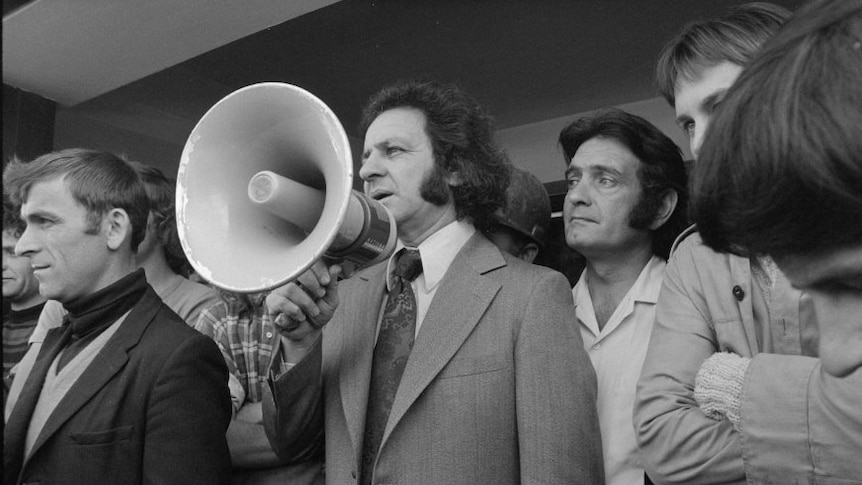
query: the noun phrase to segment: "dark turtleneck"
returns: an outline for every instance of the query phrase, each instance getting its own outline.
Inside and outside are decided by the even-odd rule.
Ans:
[[[86,296],[64,306],[68,313],[63,322],[64,331],[69,335],[69,342],[59,358],[57,372],[77,355],[85,347],[141,300],[148,286],[143,269],[139,269],[110,285],[90,295]]]

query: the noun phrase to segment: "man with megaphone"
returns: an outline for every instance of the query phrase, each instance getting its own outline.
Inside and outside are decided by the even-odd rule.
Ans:
[[[401,81],[373,95],[363,113],[365,141],[360,172],[367,195],[383,204],[393,214],[398,233],[397,251],[386,261],[360,271],[339,283],[341,267],[318,261],[298,278],[272,292],[266,301],[282,332],[264,403],[264,423],[273,448],[284,460],[301,460],[325,449],[327,483],[494,484],[541,483],[603,483],[602,454],[595,404],[597,381],[578,332],[569,286],[563,275],[504,254],[480,233],[504,201],[510,163],[494,142],[491,120],[471,97],[454,85],[430,81]]]

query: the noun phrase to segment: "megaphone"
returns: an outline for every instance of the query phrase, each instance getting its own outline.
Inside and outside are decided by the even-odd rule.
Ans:
[[[382,204],[352,189],[353,163],[347,135],[331,109],[315,96],[299,87],[283,83],[259,83],[242,88],[226,96],[208,110],[192,131],[184,147],[177,177],[176,212],[179,238],[190,264],[199,275],[217,287],[234,292],[249,293],[266,291],[292,281],[319,259],[326,257],[343,259],[357,267],[384,261],[394,250],[396,238],[394,218]]]

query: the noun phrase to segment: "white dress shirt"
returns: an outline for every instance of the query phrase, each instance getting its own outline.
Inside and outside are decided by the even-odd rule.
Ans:
[[[419,331],[422,323],[440,282],[451,264],[466,242],[475,234],[476,230],[471,223],[463,221],[455,221],[443,227],[423,241],[418,247],[422,263],[423,272],[412,282],[412,288],[416,297],[417,305],[416,336]],[[400,249],[406,246],[399,240],[394,253],[389,259],[387,270],[387,275],[391,275],[394,259]],[[387,289],[391,289],[391,277],[387,281]],[[378,330],[379,328],[380,318],[378,318]],[[382,316],[382,306],[379,314]],[[385,297],[382,305],[385,306]]]
[[[598,386],[597,407],[601,431],[606,481],[607,485],[643,484],[644,471],[636,445],[633,421],[633,406],[637,383],[646,354],[655,315],[655,307],[660,291],[666,264],[663,259],[653,256],[645,266],[604,327],[600,331],[596,318],[584,271],[572,291],[582,338],[596,372]]]

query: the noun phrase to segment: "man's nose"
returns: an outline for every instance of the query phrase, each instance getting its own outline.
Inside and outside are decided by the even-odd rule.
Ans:
[[[587,186],[587,184],[582,181],[570,187],[569,188],[566,195],[566,200],[573,205],[589,205],[590,201],[589,192]]]
[[[699,151],[702,145],[704,136],[708,126],[708,121],[702,121],[695,129],[693,134],[690,140],[690,146],[693,158],[696,160],[698,159]]]
[[[363,160],[359,172],[360,178],[367,181],[379,176],[382,175],[382,165],[380,162],[380,157],[373,153]]]
[[[37,247],[35,239],[32,236],[32,231],[27,227],[21,235],[16,244],[15,249],[15,254],[18,256],[29,256],[36,251]]]

